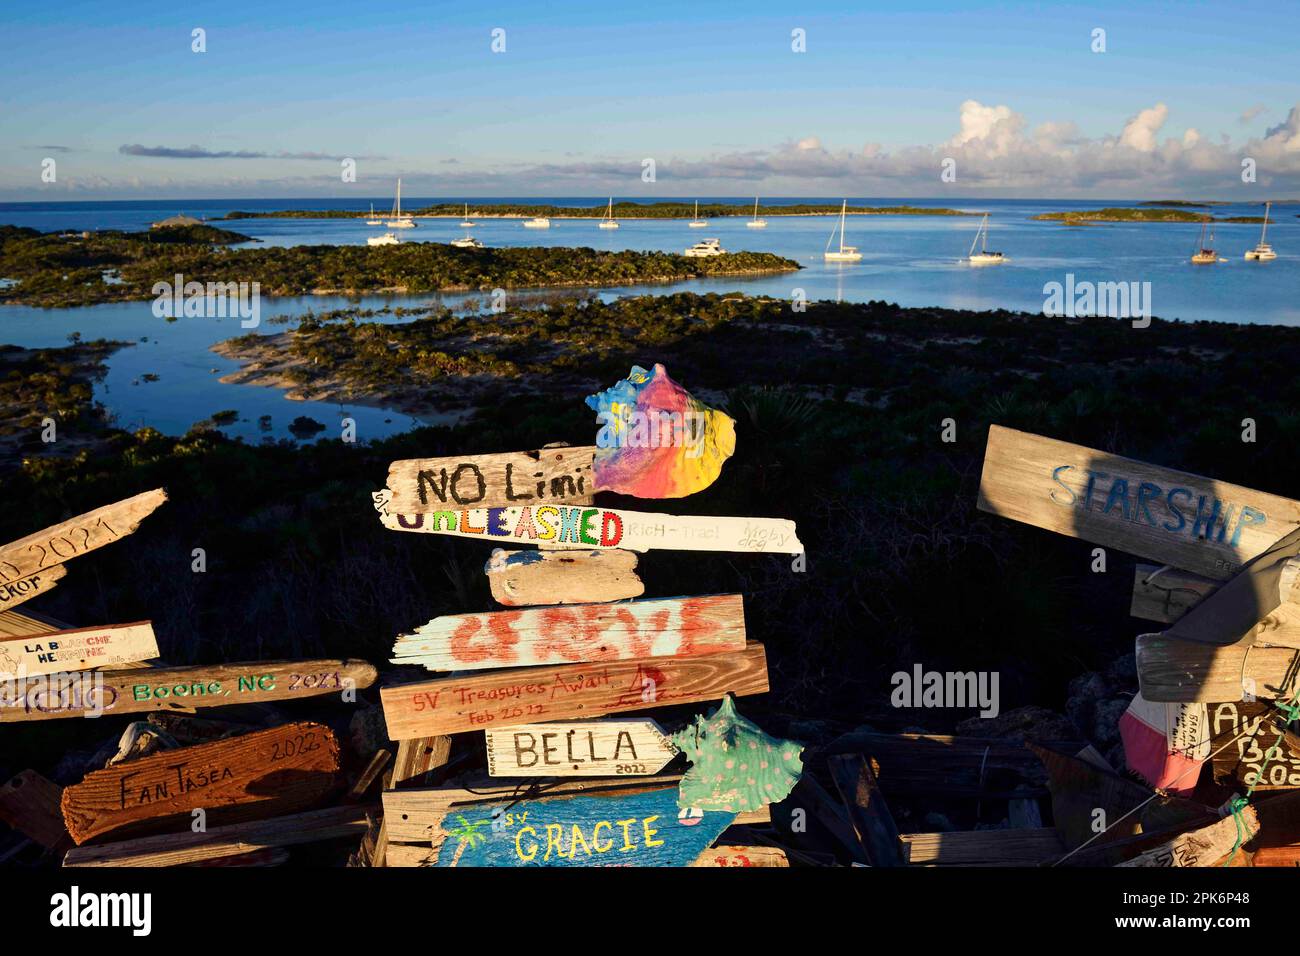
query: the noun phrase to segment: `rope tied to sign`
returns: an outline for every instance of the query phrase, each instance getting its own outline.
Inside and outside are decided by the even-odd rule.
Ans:
[[[1221,866],[1230,866],[1241,846],[1249,836],[1245,834],[1247,829],[1244,818],[1244,812],[1254,791],[1264,779],[1269,765],[1280,754],[1283,737],[1279,736],[1278,740],[1266,752],[1255,781],[1249,787],[1245,796],[1234,796],[1229,803],[1229,808],[1237,827],[1237,836],[1232,850]],[[1300,718],[1300,706],[1297,702],[1300,690],[1297,690],[1288,701],[1274,701],[1274,706],[1282,713],[1284,726]],[[1293,659],[1292,668],[1296,665]]]

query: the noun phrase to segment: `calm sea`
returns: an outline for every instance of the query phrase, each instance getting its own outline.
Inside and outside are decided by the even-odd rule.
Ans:
[[[611,290],[609,296],[679,290],[732,291],[790,297],[800,288],[808,299],[885,300],[909,306],[1042,311],[1047,282],[1149,282],[1151,313],[1165,318],[1300,325],[1300,205],[1275,206],[1268,236],[1280,258],[1268,263],[1245,263],[1241,255],[1259,240],[1259,225],[1218,224],[1215,247],[1228,262],[1196,268],[1187,261],[1199,238],[1198,224],[1110,223],[1075,228],[1032,219],[1037,213],[1137,205],[1131,200],[967,200],[947,199],[906,200],[908,204],[990,212],[989,248],[1005,252],[1007,263],[976,269],[963,262],[979,222],[972,218],[909,216],[849,217],[847,240],[864,254],[859,264],[826,264],[822,257],[836,218],[769,216],[767,229],[748,229],[743,218],[715,219],[704,229],[689,229],[684,221],[622,220],[619,230],[598,230],[595,220],[553,220],[550,230],[524,229],[518,220],[480,219],[472,233],[490,247],[553,246],[679,251],[702,238],[718,238],[726,250],[770,251],[802,263],[802,272],[754,279],[723,279]],[[216,380],[236,365],[208,351],[213,343],[242,333],[237,320],[192,319],[169,323],[154,317],[148,302],[53,310],[8,306],[0,310],[0,342],[30,347],[62,345],[70,332],[139,342],[115,355],[96,395],[126,425],[147,424],[174,435],[220,410],[238,410],[241,420],[224,430],[251,439],[289,437],[288,422],[305,414],[327,425],[331,436],[340,417],[354,417],[362,440],[411,428],[412,419],[389,411],[320,403],[286,402],[278,389],[223,385]],[[391,196],[344,200],[275,199],[53,203],[0,203],[0,222],[43,230],[139,229],[178,212],[215,219],[232,210],[389,209]],[[243,220],[221,224],[271,245],[359,244],[382,230],[355,220],[295,219]],[[294,315],[354,303],[340,298],[264,300],[262,333],[282,331],[264,320],[272,314]],[[401,240],[444,242],[464,234],[457,219],[423,220]],[[604,197],[480,197],[476,202],[546,202],[596,208],[605,204]],[[1211,207],[1215,216],[1261,215],[1262,206],[1243,203]],[[364,297],[365,306],[410,305],[426,297]],[[901,200],[849,196],[850,204],[897,205]],[[411,197],[403,207],[459,200]],[[768,206],[824,200],[763,198]],[[273,418],[269,432],[257,423],[263,414]],[[159,382],[144,382],[144,373],[158,374]],[[701,202],[739,200],[698,196]]]

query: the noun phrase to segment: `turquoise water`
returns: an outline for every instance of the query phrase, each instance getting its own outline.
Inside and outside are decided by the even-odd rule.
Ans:
[[[551,230],[524,229],[518,220],[479,219],[473,234],[489,246],[584,246],[598,249],[679,251],[702,238],[718,238],[726,250],[774,251],[806,267],[798,273],[752,278],[731,278],[609,290],[607,296],[645,292],[738,290],[789,298],[800,288],[808,299],[885,300],[909,306],[1042,311],[1047,283],[1074,281],[1150,283],[1151,313],[1164,318],[1300,325],[1300,205],[1278,206],[1268,235],[1280,258],[1268,263],[1246,263],[1241,255],[1258,240],[1259,225],[1217,224],[1217,250],[1228,262],[1196,268],[1187,261],[1200,235],[1196,224],[1134,223],[1071,227],[1031,219],[1040,212],[1133,205],[1128,202],[931,200],[909,202],[991,212],[989,247],[1006,253],[1007,263],[976,269],[963,261],[979,221],[973,218],[869,216],[848,219],[848,241],[864,254],[859,264],[826,264],[821,257],[835,221],[832,217],[769,217],[766,230],[748,229],[743,218],[716,219],[705,229],[689,229],[683,221],[623,220],[619,230],[600,230],[595,220],[553,220]],[[337,435],[339,418],[353,417],[360,441],[410,429],[411,416],[358,406],[285,401],[281,390],[221,384],[218,379],[237,365],[208,351],[213,343],[244,333],[237,319],[182,319],[171,324],[155,317],[148,302],[52,310],[10,306],[0,309],[0,342],[32,347],[63,345],[70,332],[139,342],[113,356],[96,396],[127,426],[146,424],[175,435],[220,410],[236,409],[241,420],[224,430],[251,440],[291,437],[286,427],[295,416],[307,415],[328,426],[324,436]],[[0,204],[0,222],[43,229],[138,228],[179,210],[176,203]],[[360,244],[383,229],[352,220],[239,220],[228,225],[271,245]],[[324,296],[262,301],[262,334],[283,330],[267,318],[357,304],[373,307],[435,301],[437,297],[370,296],[355,300]],[[189,214],[219,216],[229,209],[368,208],[370,199],[359,202],[266,200],[193,203],[181,207]],[[456,219],[423,221],[400,235],[403,241],[446,241],[464,234]],[[1215,216],[1261,215],[1261,207],[1244,204],[1212,207]],[[604,204],[593,199],[554,199],[558,204]],[[895,200],[849,199],[852,203],[893,204]],[[270,432],[258,426],[261,415],[272,415]],[[145,372],[160,375],[159,382],[143,382]]]

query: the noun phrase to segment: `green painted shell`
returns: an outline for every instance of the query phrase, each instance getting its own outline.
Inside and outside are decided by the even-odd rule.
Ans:
[[[729,693],[715,712],[707,717],[699,716],[683,730],[669,736],[673,743],[686,754],[692,765],[680,782],[679,806],[741,813],[783,800],[795,786],[802,773],[802,744],[770,736],[737,712],[734,697]]]

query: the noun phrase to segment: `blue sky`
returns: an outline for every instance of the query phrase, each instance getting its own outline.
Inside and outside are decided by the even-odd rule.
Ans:
[[[384,195],[400,174],[413,195],[774,195],[1187,195],[1240,198],[1239,159],[1256,158],[1259,180],[1275,197],[1300,192],[1300,72],[1297,67],[1300,3],[1174,3],[1009,4],[949,2],[544,3],[126,3],[7,4],[0,33],[6,77],[0,97],[0,199],[23,200],[163,197]],[[344,184],[339,176],[341,157],[357,159],[357,182]],[[955,159],[958,181],[944,185],[938,176],[943,158]],[[205,29],[207,52],[191,52],[191,30]],[[807,53],[792,52],[791,30],[806,30]],[[1091,51],[1093,29],[1105,29],[1106,53]],[[505,29],[505,53],[490,50],[494,28]],[[40,181],[45,158],[56,161],[55,183]],[[645,157],[656,162],[656,182],[640,178]]]

